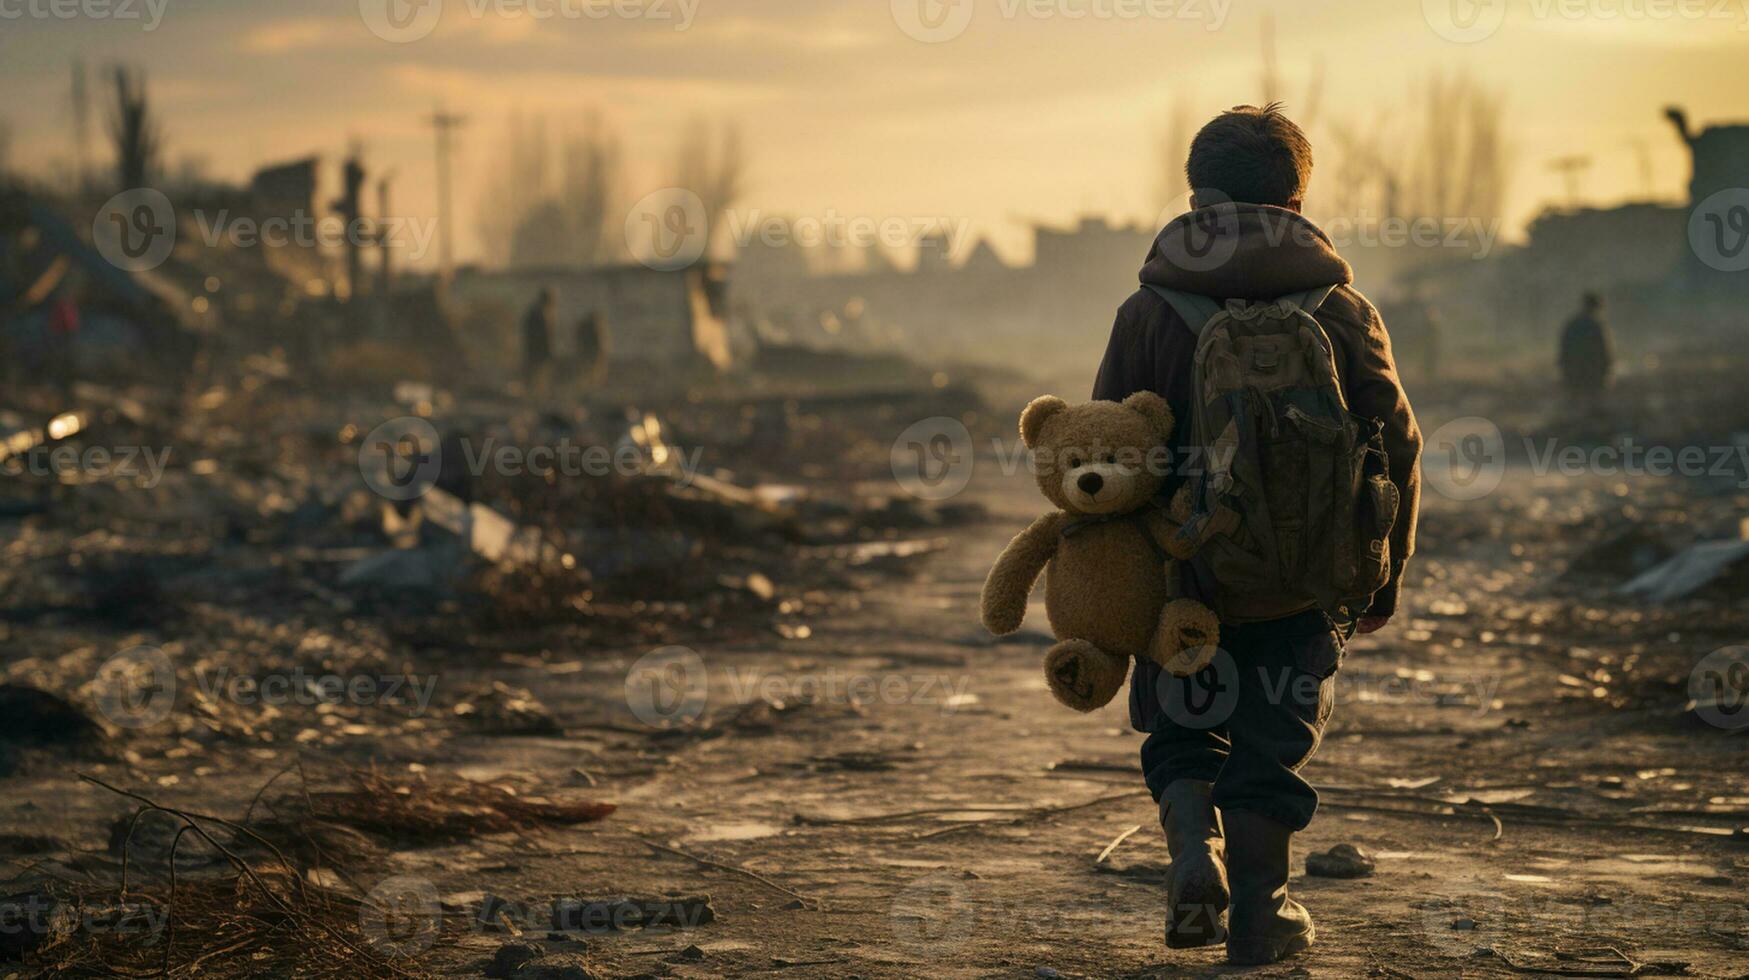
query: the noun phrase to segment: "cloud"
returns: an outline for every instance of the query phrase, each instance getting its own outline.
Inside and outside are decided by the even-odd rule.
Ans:
[[[359,41],[359,23],[355,20],[310,17],[278,19],[250,29],[241,38],[240,46],[244,52],[255,54],[276,54],[330,47]]]

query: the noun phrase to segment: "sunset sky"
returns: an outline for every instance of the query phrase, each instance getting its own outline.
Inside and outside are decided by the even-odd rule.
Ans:
[[[696,113],[739,122],[751,152],[747,207],[801,214],[967,220],[1012,259],[1026,257],[1024,218],[1066,222],[1085,210],[1153,221],[1157,141],[1175,99],[1187,99],[1198,117],[1259,97],[1260,25],[1273,13],[1290,113],[1319,60],[1326,72],[1321,120],[1364,122],[1407,112],[1410,86],[1433,71],[1464,72],[1505,95],[1513,166],[1510,231],[1564,191],[1550,159],[1584,153],[1596,160],[1583,185],[1588,203],[1679,196],[1688,168],[1660,109],[1681,103],[1698,123],[1749,120],[1749,0],[1514,0],[1487,38],[1456,42],[1448,1],[964,0],[920,12],[951,38],[920,41],[918,0],[618,0],[621,17],[607,0],[442,0],[441,17],[423,38],[399,44],[372,31],[385,0],[123,0],[141,19],[58,18],[31,14],[61,0],[0,0],[0,118],[13,129],[13,162],[41,171],[70,160],[69,63],[122,60],[144,66],[165,119],[170,159],[199,158],[215,176],[243,180],[261,164],[318,152],[337,158],[353,137],[364,140],[371,165],[397,171],[397,206],[416,216],[435,209],[432,138],[422,121],[439,103],[470,118],[458,155],[458,251],[465,260],[479,248],[472,224],[511,110],[546,114],[558,130],[598,110],[625,140],[631,197],[664,185],[683,122]],[[1497,7],[1449,0],[1488,31]],[[1651,183],[1642,177],[1641,152],[1650,154]]]

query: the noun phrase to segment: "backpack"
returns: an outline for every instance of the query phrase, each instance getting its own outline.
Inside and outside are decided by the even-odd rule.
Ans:
[[[1389,537],[1398,515],[1399,492],[1390,479],[1380,422],[1349,413],[1337,372],[1331,340],[1314,315],[1336,287],[1327,287],[1265,302],[1217,300],[1150,286],[1177,311],[1196,339],[1188,443],[1195,456],[1187,465],[1193,512],[1179,533],[1177,553],[1193,553],[1217,590],[1210,603],[1226,622],[1269,620],[1316,606],[1337,622],[1353,622],[1389,580],[1391,561]]]

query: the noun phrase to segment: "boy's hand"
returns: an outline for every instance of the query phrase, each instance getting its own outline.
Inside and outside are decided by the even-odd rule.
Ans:
[[[1385,627],[1389,623],[1391,616],[1370,616],[1361,618],[1356,622],[1356,633],[1362,635],[1373,633]]]

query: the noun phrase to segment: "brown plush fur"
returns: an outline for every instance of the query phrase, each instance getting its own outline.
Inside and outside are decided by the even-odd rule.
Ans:
[[[1107,704],[1122,686],[1132,657],[1149,657],[1180,676],[1196,672],[1212,658],[1220,627],[1211,610],[1192,599],[1171,599],[1177,570],[1170,557],[1163,562],[1149,538],[1168,551],[1182,519],[1150,508],[1138,520],[1130,516],[1148,505],[1167,477],[1173,418],[1167,403],[1157,395],[1140,391],[1121,402],[1095,402],[1073,407],[1051,395],[1034,400],[1021,415],[1019,432],[1032,454],[1039,489],[1059,509],[1039,518],[1008,545],[987,577],[982,596],[983,622],[992,633],[1005,636],[1021,628],[1028,596],[1041,572],[1046,573],[1046,611],[1057,643],[1046,655],[1047,680],[1055,697],[1072,708],[1087,712]],[[1068,525],[1088,515],[1112,518],[1080,526],[1065,536]]]

